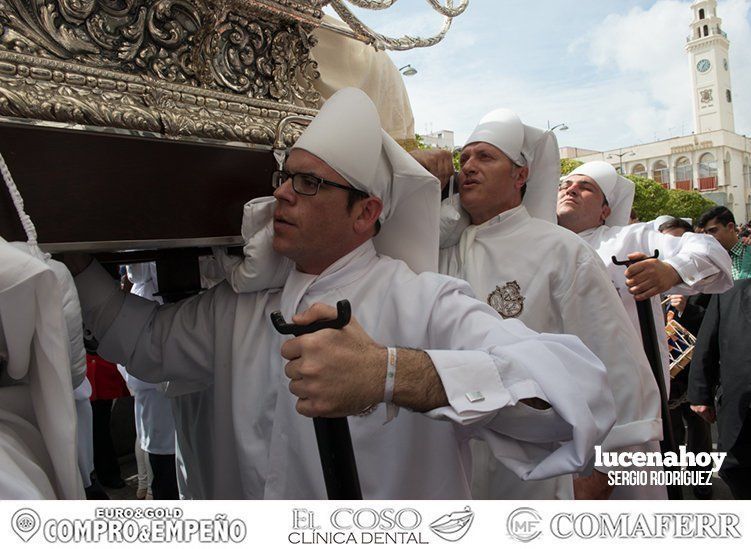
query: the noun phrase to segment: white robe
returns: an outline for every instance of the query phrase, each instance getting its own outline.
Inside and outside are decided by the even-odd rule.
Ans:
[[[606,270],[594,250],[571,232],[545,221],[531,217],[523,205],[507,211],[480,225],[473,225],[464,230],[458,244],[440,250],[440,272],[467,280],[479,298],[485,301],[495,289],[513,281],[518,282],[524,307],[516,318],[537,332],[575,334],[603,361],[607,370],[609,386],[614,393],[616,405],[616,424],[602,444],[604,450],[611,451],[661,438],[660,405],[658,391],[639,340],[613,288]],[[511,499],[569,499],[574,496],[571,476],[533,482],[523,482],[492,458],[485,445],[473,442],[473,494],[476,498]]]
[[[0,237],[0,327],[4,335],[0,339],[0,354],[3,358],[0,375],[3,379],[0,388],[0,498],[44,498],[81,499],[85,497],[77,460],[76,412],[74,403],[70,359],[70,348],[63,310],[63,300],[56,276],[45,263],[13,247]]]
[[[134,411],[137,435],[140,441],[141,449],[150,454],[164,455],[175,454],[175,424],[173,419],[171,402],[162,389],[161,384],[145,382],[125,372],[121,372],[134,395]],[[158,291],[157,283],[156,266],[154,262],[127,265],[127,272],[128,278],[133,284],[131,290],[132,294],[160,303],[161,299],[154,294]]]
[[[77,419],[78,453],[78,465],[84,488],[88,488],[92,485],[91,478],[91,474],[94,470],[93,427],[93,411],[90,403],[90,399],[92,392],[92,388],[88,379],[84,377],[83,381],[79,386],[74,389],[74,395]]]
[[[213,386],[213,439],[207,443],[213,473],[210,498],[318,499],[326,496],[312,421],[295,412],[295,397],[289,392],[279,348],[288,337],[277,334],[268,315],[279,308],[287,319],[318,301],[333,305],[340,299],[350,299],[355,319],[380,344],[428,349],[451,404],[422,415],[405,410],[384,426],[384,405],[371,415],[349,419],[363,496],[370,499],[446,499],[469,498],[467,438],[479,435],[489,440],[499,459],[523,478],[539,479],[571,472],[586,466],[594,446],[604,437],[614,422],[614,406],[601,363],[574,336],[538,335],[516,321],[500,322],[492,309],[470,297],[467,283],[432,273],[414,274],[403,262],[377,255],[370,240],[316,276],[292,272],[283,290],[235,294],[227,283],[178,304],[161,306],[119,293],[102,268],[94,264],[76,278],[86,321],[100,341],[99,353],[136,369],[133,373],[146,380],[182,379]],[[520,398],[541,397],[553,408],[540,412],[517,402]]]
[[[638,223],[620,227],[602,226],[582,232],[578,235],[594,248],[606,266],[612,281],[635,328],[640,333],[636,303],[625,284],[625,266],[616,266],[612,261],[613,255],[619,260],[625,260],[630,253],[639,252],[652,256],[655,250],[659,250],[659,259],[671,265],[684,281],[668,291],[673,294],[692,295],[699,293],[722,293],[733,286],[730,257],[726,250],[711,236],[687,232],[681,238],[657,232],[651,223]],[[650,299],[658,335],[664,335],[664,316],[658,295]],[[666,387],[669,387],[669,356],[667,337],[659,337],[662,363],[665,371]]]
[[[686,233],[680,238],[658,232],[651,223],[639,223],[619,227],[601,226],[578,234],[595,249],[606,266],[615,287],[637,333],[641,334],[635,300],[625,284],[625,266],[616,266],[612,261],[613,255],[619,260],[625,260],[630,253],[639,252],[652,256],[655,250],[659,250],[659,258],[675,268],[684,282],[670,289],[670,293],[689,295],[700,293],[721,293],[732,287],[731,261],[728,254],[713,237],[694,233]],[[670,387],[669,358],[664,316],[658,295],[650,300],[659,343],[666,389]],[[614,492],[613,497],[623,499],[667,499],[665,486],[619,486]],[[660,446],[656,441],[649,444],[651,451],[660,451]]]

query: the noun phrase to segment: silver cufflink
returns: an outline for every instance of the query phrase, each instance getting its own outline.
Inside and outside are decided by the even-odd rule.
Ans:
[[[464,396],[466,396],[470,403],[474,403],[483,401],[486,399],[485,398],[481,392],[469,392]]]

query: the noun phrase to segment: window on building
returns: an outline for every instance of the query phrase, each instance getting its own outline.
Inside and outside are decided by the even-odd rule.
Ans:
[[[693,182],[693,168],[690,160],[686,157],[681,157],[676,161],[675,168],[675,174],[676,188],[682,190],[691,190]]]
[[[656,162],[653,166],[653,178],[656,182],[661,184],[665,188],[669,188],[670,179],[668,166],[665,162],[660,160]]]
[[[728,103],[732,102],[732,97],[731,90],[727,89],[729,90],[726,90],[726,97]]]
[[[707,25],[704,25],[703,28],[704,35],[705,37],[709,35],[709,29]]]
[[[643,177],[647,177],[647,172],[645,166],[641,164],[637,164],[631,169],[631,174],[636,176]]]
[[[699,173],[699,190],[713,190],[717,188],[717,163],[715,157],[710,153],[705,153],[700,157],[698,169]]]
[[[699,12],[699,19],[704,19],[705,17],[705,13],[704,9],[700,9]]]
[[[751,162],[747,156],[744,160],[743,169],[743,173],[744,183],[747,188],[751,186]]]

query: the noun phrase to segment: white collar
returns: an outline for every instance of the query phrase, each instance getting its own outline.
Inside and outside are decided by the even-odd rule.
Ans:
[[[518,206],[504,211],[485,222],[479,225],[475,226],[478,231],[485,228],[500,224],[517,217],[520,218],[526,218],[530,217],[526,208],[522,203]]]
[[[282,291],[281,302],[281,309],[285,317],[289,320],[297,312],[297,308],[305,295],[315,293],[323,293],[333,288],[343,286],[361,277],[363,271],[379,258],[371,238],[364,243],[347,254],[338,259],[318,275],[314,275],[303,273],[295,269],[290,273]]]

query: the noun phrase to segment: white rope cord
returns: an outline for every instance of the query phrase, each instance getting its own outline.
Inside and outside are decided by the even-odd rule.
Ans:
[[[37,247],[37,234],[36,229],[31,219],[25,212],[23,198],[18,190],[11,174],[2,154],[0,154],[0,171],[10,194],[26,235],[29,246]]]

